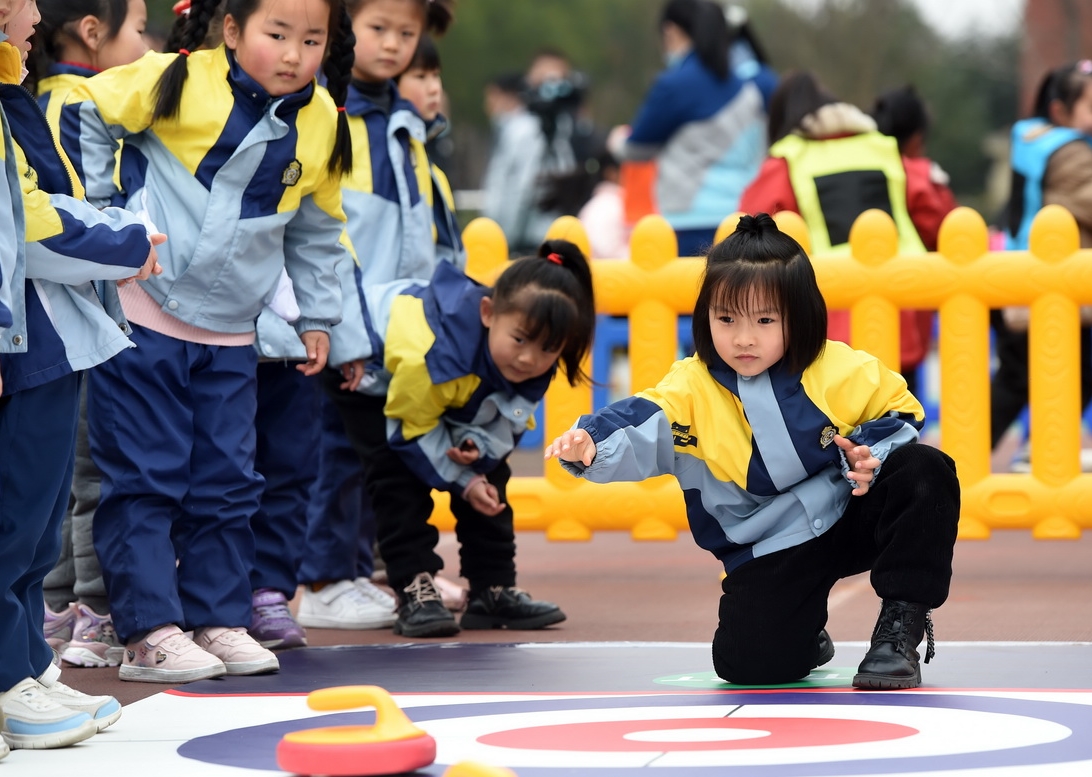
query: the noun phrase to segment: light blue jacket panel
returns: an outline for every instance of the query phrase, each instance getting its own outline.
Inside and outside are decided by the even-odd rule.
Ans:
[[[1011,160],[1013,172],[1022,178],[1022,212],[1017,235],[1006,234],[1007,246],[1010,250],[1027,250],[1032,221],[1043,206],[1043,182],[1051,156],[1062,147],[1072,142],[1083,141],[1092,144],[1092,138],[1076,129],[1054,125],[1041,118],[1030,118],[1014,123],[1011,135]]]
[[[3,179],[0,183],[0,331],[0,353],[26,350],[25,337],[18,346],[11,342],[11,337],[17,334],[25,334],[25,303],[23,293],[25,274],[25,220],[15,152],[8,122],[0,107],[0,132],[2,136],[1,160],[3,165]]]
[[[158,249],[163,273],[140,283],[166,313],[194,326],[222,333],[249,333],[277,285],[283,267],[293,281],[301,316],[292,326],[299,333],[311,330],[327,331],[340,320],[342,303],[336,269],[345,252],[339,240],[344,225],[338,183],[326,173],[336,127],[336,110],[328,94],[313,83],[295,94],[272,98],[222,48],[190,54],[179,118],[152,121],[153,102],[146,97],[175,55],[148,54],[133,64],[108,70],[74,89],[61,113],[62,141],[87,184],[89,199],[98,204],[117,202],[147,218],[170,239]],[[122,138],[124,142],[121,167],[122,192],[114,186],[114,155]]]
[[[336,268],[341,289],[343,305],[341,322],[331,330],[331,348],[328,360],[329,367],[338,367],[345,363],[366,358],[371,353],[367,338],[334,337],[333,333],[340,329],[344,332],[364,330],[360,296],[357,291],[356,264],[351,256],[346,252]],[[255,347],[262,360],[306,361],[306,353],[302,341],[292,325],[267,306],[262,311],[256,323]]]

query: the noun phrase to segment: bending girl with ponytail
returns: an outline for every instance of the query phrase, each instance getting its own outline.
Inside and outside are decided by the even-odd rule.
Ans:
[[[283,309],[303,344],[307,359],[297,369],[312,376],[327,366],[330,328],[343,317],[343,302],[336,266],[349,260],[342,243],[341,177],[352,169],[352,151],[342,106],[348,83],[353,36],[341,0],[226,0],[223,10],[223,46],[201,51],[220,0],[192,0],[174,53],[152,54],[77,85],[61,110],[61,136],[94,204],[120,204],[169,235],[159,254],[163,274],[122,288],[122,300],[137,346],[89,377],[89,418],[91,455],[104,476],[94,534],[117,631],[127,648],[119,673],[123,680],[182,682],[224,674],[249,674],[277,670],[278,658],[247,635],[252,609],[250,575],[255,544],[249,523],[257,510],[263,481],[254,471],[256,392],[255,319],[290,278],[298,311]],[[329,92],[314,80],[324,61]],[[114,156],[120,139],[123,144],[116,178]]]

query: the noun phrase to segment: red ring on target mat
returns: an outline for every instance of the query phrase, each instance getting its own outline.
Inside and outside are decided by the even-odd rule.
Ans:
[[[653,752],[735,750],[842,745],[895,740],[919,734],[919,730],[905,725],[864,720],[771,717],[767,718],[710,718],[604,721],[540,726],[508,730],[482,735],[476,741],[486,745],[518,749],[591,752]],[[640,735],[651,732],[681,729],[734,730],[766,733],[758,737],[734,740],[703,741],[655,741],[627,739],[626,735]]]

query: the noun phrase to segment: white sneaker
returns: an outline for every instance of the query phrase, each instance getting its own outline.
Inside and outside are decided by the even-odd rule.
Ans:
[[[60,705],[47,696],[43,688],[36,680],[28,677],[0,696],[3,723],[0,732],[4,741],[12,749],[47,749],[65,747],[87,739],[97,732],[97,726],[88,713],[75,711]]]
[[[10,754],[10,748],[6,742],[0,736],[0,760]]]
[[[366,577],[358,577],[353,580],[353,584],[366,596],[379,604],[392,610],[397,610],[397,601],[394,596],[378,586],[370,579]]]
[[[113,696],[92,696],[73,689],[60,682],[61,670],[55,664],[51,664],[37,680],[47,696],[56,703],[73,711],[87,713],[96,724],[97,731],[101,731],[110,726],[120,718],[122,711],[120,703]]]
[[[177,625],[170,624],[155,630],[142,639],[127,644],[119,674],[120,680],[151,682],[182,683],[224,675],[227,670],[221,660],[198,647]]]
[[[344,629],[379,629],[391,627],[396,619],[393,599],[384,593],[385,599],[377,599],[363,592],[361,587],[352,580],[343,580],[325,586],[321,591],[315,592],[308,585],[304,586],[297,617],[297,622],[306,627]]]
[[[279,660],[273,652],[263,647],[248,634],[245,627],[206,627],[195,629],[194,644],[222,661],[228,675],[249,675],[279,670]]]

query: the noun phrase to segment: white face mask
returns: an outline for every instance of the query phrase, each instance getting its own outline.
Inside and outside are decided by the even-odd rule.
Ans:
[[[24,63],[21,67],[21,71],[19,81],[21,85],[27,76],[28,76],[29,72]]]

